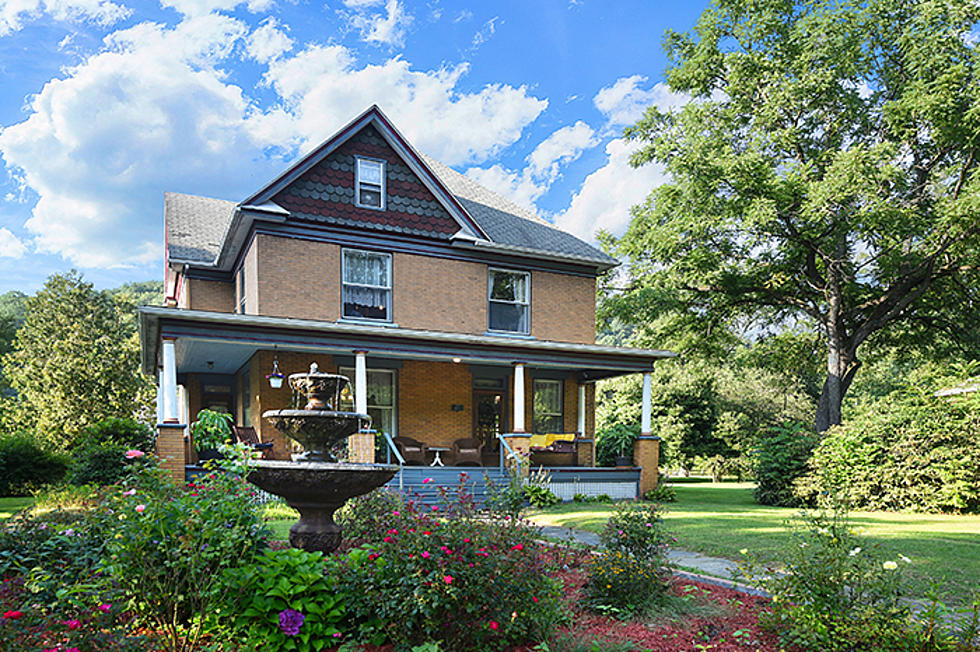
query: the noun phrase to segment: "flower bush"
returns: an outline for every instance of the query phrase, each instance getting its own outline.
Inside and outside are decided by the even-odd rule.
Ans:
[[[738,565],[742,574],[772,595],[772,612],[761,620],[766,628],[777,633],[781,644],[808,650],[840,651],[861,649],[930,650],[961,649],[955,639],[942,633],[941,628],[927,631],[912,618],[910,604],[905,599],[903,570],[914,561],[901,555],[896,558],[885,557],[876,544],[865,542],[850,526],[846,502],[838,496],[831,496],[827,510],[816,513],[803,513],[794,527],[793,542],[783,551],[776,565],[766,566],[759,564],[749,550],[743,550],[744,560]]]
[[[600,537],[600,542],[606,549],[605,553],[586,562],[588,577],[584,589],[589,603],[598,610],[624,615],[648,612],[662,601],[668,589],[672,570],[667,558],[671,537],[665,532],[660,505],[649,504],[622,502],[615,507]]]
[[[342,627],[345,621],[346,592],[339,581],[338,562],[334,559],[325,559],[321,553],[311,553],[295,549],[263,551],[248,567],[225,570],[222,589],[227,599],[223,606],[224,616],[229,620],[236,639],[245,641],[243,648],[255,649],[295,650],[299,652],[315,651],[334,646],[342,639]]]
[[[255,492],[241,477],[220,471],[211,472],[196,482],[182,486],[158,469],[142,468],[131,476],[106,507],[114,523],[113,532],[106,545],[104,568],[107,581],[120,588],[130,598],[127,605],[140,620],[162,633],[165,645],[174,650],[193,646],[201,634],[207,616],[220,601],[222,571],[229,568],[247,568],[263,546],[267,533],[250,498]]]
[[[358,624],[356,640],[380,644],[388,641],[402,647],[438,641],[447,649],[472,649],[491,650],[546,639],[560,617],[558,583],[549,577],[531,530],[522,520],[478,518],[472,510],[472,497],[466,495],[464,482],[458,489],[443,493],[444,506],[425,505],[414,501],[393,502],[394,509],[368,517],[384,529],[362,533],[367,544],[350,552],[341,571],[348,593],[347,609],[351,621]],[[379,502],[393,500],[380,492],[353,502],[350,513],[360,514],[366,505],[379,506]]]

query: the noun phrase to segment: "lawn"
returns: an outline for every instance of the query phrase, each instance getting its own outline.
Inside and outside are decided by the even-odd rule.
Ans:
[[[851,519],[858,531],[893,558],[902,553],[914,561],[908,572],[915,594],[924,596],[933,581],[944,580],[943,592],[952,603],[965,603],[980,584],[980,516],[871,512],[854,512]],[[798,510],[760,506],[753,501],[751,483],[723,483],[719,484],[676,484],[678,502],[667,505],[669,512],[666,517],[667,527],[678,539],[677,548],[738,560],[740,548],[750,548],[762,559],[772,559],[777,551],[791,541],[787,521],[798,514]],[[535,512],[533,519],[540,524],[574,527],[596,532],[601,530],[611,510],[611,505],[570,503]]]
[[[29,497],[7,497],[5,498],[0,498],[0,521],[10,518],[15,513],[29,506],[33,503],[33,499]]]

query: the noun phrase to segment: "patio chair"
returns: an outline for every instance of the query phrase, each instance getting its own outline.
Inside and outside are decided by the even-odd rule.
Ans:
[[[400,436],[392,438],[398,450],[404,459],[406,464],[411,464],[426,465],[426,456],[428,452],[428,446],[424,443],[408,437]]]
[[[273,442],[260,442],[254,427],[236,426],[232,426],[232,431],[234,439],[237,443],[242,443],[250,446],[253,450],[261,452],[263,459],[270,459],[272,455]]]
[[[474,438],[463,438],[454,441],[451,448],[452,454],[453,464],[457,466],[465,464],[472,464],[478,466],[483,466],[482,458],[483,442]]]

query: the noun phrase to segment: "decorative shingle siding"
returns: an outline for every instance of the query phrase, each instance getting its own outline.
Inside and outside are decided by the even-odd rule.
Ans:
[[[459,226],[432,194],[372,125],[362,130],[273,198],[274,202],[291,212],[291,219],[365,228],[442,239],[446,239],[459,230]],[[356,156],[385,160],[385,210],[362,208],[355,206],[355,164]]]

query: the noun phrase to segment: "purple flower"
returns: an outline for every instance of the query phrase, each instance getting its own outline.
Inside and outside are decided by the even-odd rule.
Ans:
[[[279,612],[279,626],[281,631],[288,636],[294,636],[298,635],[301,627],[305,619],[302,613],[298,611],[290,609]]]

